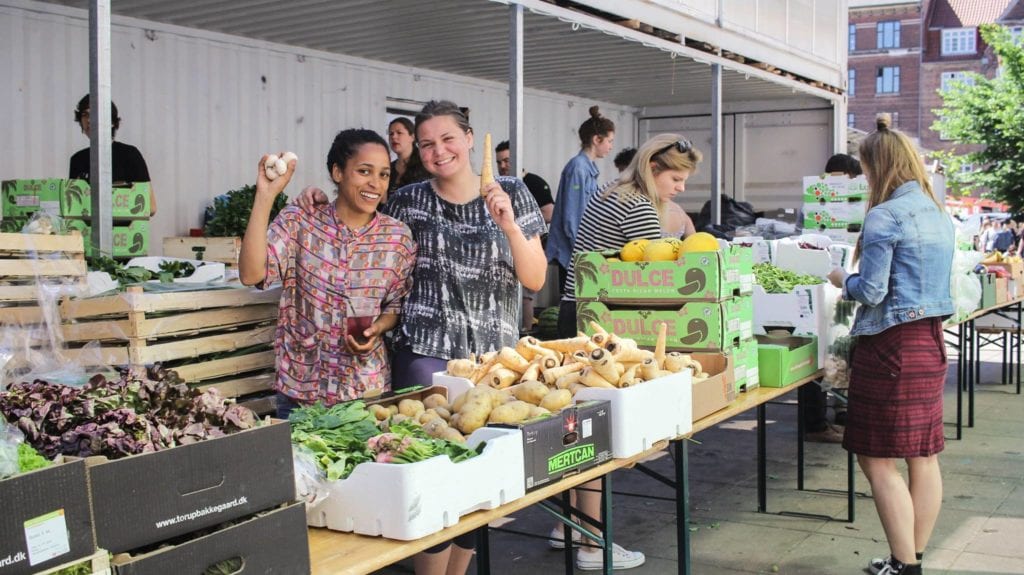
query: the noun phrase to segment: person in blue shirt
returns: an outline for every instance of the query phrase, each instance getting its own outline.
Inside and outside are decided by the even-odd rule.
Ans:
[[[843,297],[860,302],[850,334],[858,337],[851,363],[848,414],[843,446],[858,457],[859,464],[870,483],[875,505],[888,540],[891,556],[870,561],[869,572],[878,575],[920,575],[922,556],[938,517],[942,501],[942,479],[937,456],[944,449],[943,394],[948,368],[942,321],[954,312],[949,283],[955,242],[952,220],[934,193],[922,161],[908,137],[890,128],[891,120],[887,113],[877,119],[877,128],[860,146],[861,164],[870,189],[868,208],[853,259],[860,261],[859,273],[848,274],[839,267],[830,272],[829,281],[843,289]],[[904,459],[909,473],[909,486],[896,463]]]
[[[545,252],[549,261],[559,265],[559,293],[563,294],[573,246],[585,206],[598,190],[599,171],[595,161],[608,155],[613,148],[615,127],[613,121],[601,115],[597,105],[589,108],[590,118],[583,122],[578,131],[582,150],[565,165],[560,178]]]

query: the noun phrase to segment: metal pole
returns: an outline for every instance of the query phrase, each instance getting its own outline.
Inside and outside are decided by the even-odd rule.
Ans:
[[[509,115],[510,175],[519,176],[522,172],[523,167],[521,149],[523,132],[523,27],[524,15],[523,6],[519,4],[510,4],[509,87]]]
[[[112,254],[112,178],[111,145],[112,141],[110,39],[110,0],[91,0],[89,13],[90,31],[89,55],[90,59],[90,160],[91,212],[91,244],[104,254]]]
[[[687,439],[674,440],[675,462],[675,473],[677,529],[677,543],[678,575],[691,575],[691,553],[689,523],[688,447]]]
[[[721,206],[720,197],[722,186],[722,136],[723,132],[722,119],[722,69],[720,64],[712,64],[711,95],[711,191],[710,203],[711,223],[716,224],[721,224]]]

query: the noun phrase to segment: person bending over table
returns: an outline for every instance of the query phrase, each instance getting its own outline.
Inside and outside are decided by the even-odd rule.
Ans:
[[[276,338],[277,374],[274,386],[278,393],[278,418],[286,419],[295,406],[322,402],[327,405],[360,397],[368,390],[390,388],[391,371],[382,335],[396,326],[403,301],[409,290],[417,247],[407,225],[376,210],[387,189],[390,170],[387,145],[381,136],[371,130],[351,129],[338,132],[327,157],[327,168],[339,194],[333,204],[323,203],[308,211],[287,205],[267,228],[269,216],[275,197],[284,190],[293,175],[296,161],[289,162],[287,172],[271,182],[263,169],[266,156],[259,161],[256,198],[243,240],[239,262],[240,278],[243,284],[264,287],[279,282],[283,285]]]
[[[860,261],[859,273],[850,275],[838,267],[831,272],[828,279],[843,290],[843,296],[860,302],[850,334],[858,337],[851,364],[848,412],[843,447],[857,455],[860,466],[870,482],[873,498],[890,547],[890,557],[870,560],[870,573],[884,575],[917,575],[922,573],[921,560],[942,505],[942,481],[937,455],[944,449],[943,420],[943,392],[948,368],[942,323],[954,310],[950,292],[950,276],[954,245],[953,224],[933,191],[920,157],[908,137],[892,129],[889,114],[878,115],[877,128],[859,147],[861,163],[870,191],[865,219],[853,258]],[[897,459],[905,459],[909,472],[909,487],[897,466]]]
[[[416,117],[415,134],[425,168],[433,179],[403,187],[391,194],[383,211],[408,224],[419,247],[412,289],[403,306],[401,326],[397,337],[393,376],[397,386],[432,385],[432,373],[446,370],[446,361],[514,346],[518,339],[519,282],[526,288],[540,290],[545,279],[546,263],[539,239],[546,228],[540,212],[526,185],[518,178],[500,177],[481,191],[480,178],[472,169],[469,155],[475,139],[466,114],[450,101],[430,101]],[[417,575],[458,575],[465,572],[472,557],[475,533],[469,533],[442,544],[417,555],[414,560]],[[319,190],[306,188],[298,202],[308,209],[327,199]]]
[[[653,137],[642,145],[627,168],[622,173],[617,184],[591,200],[584,210],[572,251],[573,257],[582,252],[619,249],[627,242],[639,239],[659,239],[662,233],[662,217],[666,206],[679,194],[684,192],[687,179],[693,174],[703,155],[678,134],[662,134]],[[571,262],[559,310],[558,337],[574,337],[577,333],[576,303],[574,293],[576,277],[574,267]],[[617,544],[613,546],[614,569],[626,569],[643,565],[645,558],[644,553],[626,550]],[[585,547],[577,551],[577,567],[586,570],[600,569],[604,563],[600,549]],[[600,511],[600,492],[580,490],[575,493],[583,513],[598,518]],[[563,531],[560,524],[552,531],[549,543],[556,548],[564,548]],[[599,482],[591,482],[583,487],[599,489]]]

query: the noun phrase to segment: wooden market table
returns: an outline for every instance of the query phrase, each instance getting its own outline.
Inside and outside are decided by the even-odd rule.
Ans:
[[[695,422],[690,433],[667,442],[660,442],[650,449],[631,457],[613,460],[525,494],[522,498],[492,510],[478,511],[462,517],[457,524],[431,535],[412,541],[402,541],[313,528],[308,529],[312,571],[313,575],[353,575],[369,573],[381,569],[455,537],[489,525],[493,521],[535,504],[541,503],[580,485],[596,479],[602,479],[602,490],[608,503],[604,546],[611,548],[613,537],[610,508],[610,472],[631,467],[643,470],[641,461],[669,447],[673,449],[675,456],[675,479],[658,478],[675,489],[680,573],[690,573],[689,529],[688,466],[686,441],[693,435],[753,409],[758,409],[758,511],[765,512],[766,505],[765,435],[764,410],[767,403],[821,378],[823,371],[818,372],[783,388],[759,388],[743,393],[728,406]],[[483,532],[484,548],[478,551],[478,573],[485,574],[490,572],[485,528]],[[566,547],[566,567],[571,569],[571,546]],[[802,436],[799,443],[802,451]]]

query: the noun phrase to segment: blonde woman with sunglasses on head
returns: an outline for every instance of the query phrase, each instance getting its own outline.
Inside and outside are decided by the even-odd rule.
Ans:
[[[662,223],[665,206],[685,190],[685,182],[695,171],[703,156],[689,141],[676,134],[662,134],[652,138],[642,145],[617,182],[586,205],[572,251],[573,258],[582,252],[621,248],[627,242],[639,239],[656,239],[662,237]],[[560,307],[558,327],[560,337],[571,337],[577,334],[574,269],[571,261]],[[579,508],[590,517],[599,517],[601,498],[597,481],[583,486],[592,489],[576,491]],[[642,565],[646,559],[643,553],[627,550],[616,544],[613,551],[614,569],[627,569]],[[577,554],[577,566],[585,571],[603,568],[602,550],[582,546]],[[550,544],[557,548],[565,547],[560,524],[551,534]]]

